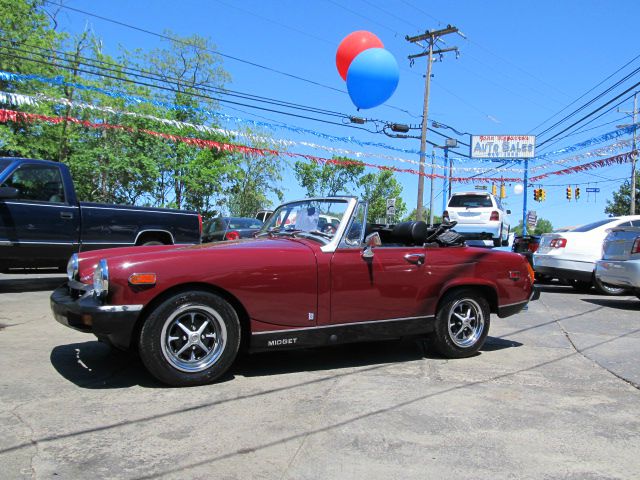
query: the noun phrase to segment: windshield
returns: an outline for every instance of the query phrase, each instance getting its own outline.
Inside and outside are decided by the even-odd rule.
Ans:
[[[325,199],[321,200],[307,200],[285,204],[279,207],[269,218],[260,231],[260,234],[266,234],[299,235],[303,236],[310,235],[325,241],[331,241],[342,221],[348,206],[347,200]]]
[[[0,159],[0,173],[6,169],[12,162],[12,160],[8,159]]]
[[[452,196],[449,202],[449,207],[474,208],[489,207],[493,207],[492,202],[490,197],[485,195],[474,195],[456,195]]]

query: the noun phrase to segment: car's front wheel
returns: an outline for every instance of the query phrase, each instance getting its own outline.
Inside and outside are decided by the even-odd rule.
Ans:
[[[143,325],[139,340],[139,350],[143,363],[152,375],[162,382],[172,386],[192,386],[211,383],[220,378],[229,368],[235,359],[239,349],[241,330],[237,313],[229,303],[218,295],[203,291],[187,291],[175,295],[167,299],[152,311]]]
[[[436,314],[435,331],[430,335],[428,342],[430,346],[443,356],[450,358],[464,358],[475,354],[483,345],[490,327],[490,310],[487,300],[476,291],[464,289],[448,293],[441,301]]]

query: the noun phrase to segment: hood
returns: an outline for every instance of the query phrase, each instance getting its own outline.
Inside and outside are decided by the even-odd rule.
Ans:
[[[258,250],[266,250],[309,249],[306,245],[296,239],[267,237],[261,238],[242,239],[234,241],[227,241],[194,245],[169,245],[114,248],[87,252],[79,254],[79,267],[80,281],[84,283],[91,283],[96,266],[101,259],[106,259],[109,265],[125,265],[132,266],[158,262],[175,261],[179,262],[183,259],[195,256],[205,258],[231,255],[237,258],[242,257],[243,253]]]

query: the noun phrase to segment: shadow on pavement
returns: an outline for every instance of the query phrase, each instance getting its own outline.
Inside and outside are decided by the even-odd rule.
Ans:
[[[156,381],[147,371],[138,356],[133,353],[123,352],[112,348],[108,345],[97,341],[89,341],[58,346],[51,351],[50,360],[52,365],[60,375],[80,387],[90,389],[113,389],[130,387],[135,385],[153,388],[163,387],[163,385]]]
[[[442,359],[443,357],[427,349],[422,339],[402,339],[283,351],[258,353],[249,355],[240,355],[228,373],[216,383],[232,380],[236,374],[246,377],[257,377],[309,371],[321,371],[389,364],[424,359]],[[150,388],[169,388],[157,381],[148,373],[137,354],[119,351],[97,341],[56,346],[51,352],[50,359],[52,365],[60,375],[80,387],[88,389],[115,389],[139,386]],[[488,337],[481,351],[487,352],[522,346],[521,343],[495,337]]]
[[[0,293],[17,293],[24,292],[47,291],[52,291],[62,284],[66,281],[66,276],[61,276],[59,277],[48,277],[44,278],[40,277],[28,278],[17,278],[13,279],[9,278],[0,278]]]
[[[640,299],[632,298],[634,299],[610,298],[600,298],[586,299],[585,297],[582,301],[605,307],[613,308],[617,309],[633,311],[640,311]]]
[[[483,347],[482,346],[481,351],[487,351],[485,352],[502,350],[508,348],[516,348],[522,346],[523,344],[519,342],[502,338],[488,336]]]

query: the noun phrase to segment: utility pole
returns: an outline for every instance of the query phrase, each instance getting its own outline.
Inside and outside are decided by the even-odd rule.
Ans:
[[[411,37],[407,36],[405,38],[409,43],[414,43],[423,48],[423,52],[419,54],[409,55],[408,58],[413,65],[414,59],[419,57],[428,56],[427,65],[427,70],[425,80],[425,89],[423,105],[423,114],[421,136],[420,159],[418,185],[418,193],[416,213],[417,220],[420,220],[423,214],[424,176],[426,152],[426,142],[428,111],[428,104],[430,89],[430,84],[433,56],[438,54],[441,58],[444,53],[452,51],[458,51],[458,47],[453,47],[434,50],[434,46],[442,36],[454,33],[458,33],[462,35],[456,27],[449,25],[445,28],[440,30],[430,31],[428,30],[423,34]],[[433,206],[434,194],[434,179],[432,174],[431,182],[430,219],[430,225],[433,225],[434,210]],[[428,41],[428,48],[418,42]],[[432,172],[436,166],[432,164]]]
[[[638,91],[634,95],[634,103],[632,112],[617,110],[621,113],[624,113],[632,115],[632,124],[634,128],[633,132],[633,136],[631,158],[632,162],[631,177],[631,190],[630,194],[631,198],[630,207],[630,215],[635,215],[636,211],[635,204],[636,206],[636,172],[637,150],[637,127],[638,129],[637,121],[638,107],[637,108]],[[621,125],[617,128],[624,127],[628,127],[628,125]]]

